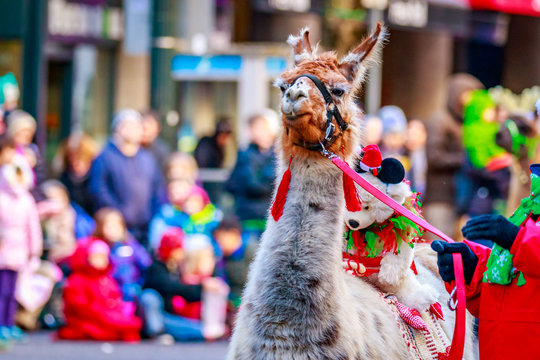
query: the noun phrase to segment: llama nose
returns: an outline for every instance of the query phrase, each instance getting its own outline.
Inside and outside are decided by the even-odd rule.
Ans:
[[[354,229],[358,228],[360,224],[357,221],[353,220],[349,220],[348,223],[350,228]]]
[[[287,91],[285,95],[292,103],[296,102],[304,98],[307,98],[307,94],[303,88],[296,86],[291,86]]]

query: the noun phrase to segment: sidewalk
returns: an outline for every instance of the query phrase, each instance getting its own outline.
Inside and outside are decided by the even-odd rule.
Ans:
[[[226,358],[227,342],[205,343],[180,343],[170,346],[164,346],[152,341],[146,341],[136,344],[71,341],[52,341],[52,332],[29,333],[27,343],[14,345],[8,352],[0,352],[0,359],[21,360],[97,360],[105,359],[116,360],[186,360],[222,360]]]

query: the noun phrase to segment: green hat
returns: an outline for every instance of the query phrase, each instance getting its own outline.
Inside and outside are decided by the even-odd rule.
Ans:
[[[20,94],[18,84],[14,74],[10,72],[0,77],[0,105],[3,105],[7,101],[18,101]]]

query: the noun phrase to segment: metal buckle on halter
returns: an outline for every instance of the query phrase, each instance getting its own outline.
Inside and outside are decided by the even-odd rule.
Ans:
[[[457,290],[457,286],[455,286],[451,292],[450,294],[450,298],[449,298],[447,303],[448,307],[451,311],[455,311],[457,308],[458,304],[458,300],[455,300],[454,302],[454,295],[455,295]]]
[[[321,146],[322,150],[320,151],[322,155],[326,157],[331,160],[338,157],[337,155],[330,151],[325,148],[322,142],[319,142],[320,146]]]
[[[327,126],[324,140],[327,141],[331,141],[332,137],[334,136],[335,126],[333,123],[331,123]]]

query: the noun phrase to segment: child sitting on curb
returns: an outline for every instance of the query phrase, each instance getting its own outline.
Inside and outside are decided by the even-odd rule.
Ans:
[[[170,334],[175,340],[211,340],[222,337],[227,329],[223,328],[215,332],[215,327],[202,321],[187,318],[175,314],[175,304],[179,308],[178,297],[182,297],[187,303],[202,301],[203,293],[220,294],[229,289],[222,280],[215,278],[207,278],[200,284],[187,284],[181,280],[182,276],[181,270],[185,259],[184,240],[184,233],[179,228],[171,228],[165,232],[160,243],[154,262],[148,269],[141,301],[145,311],[145,317],[146,331],[149,336],[156,336],[162,333]]]
[[[64,310],[67,324],[59,330],[58,334],[61,339],[113,341],[137,341],[141,339],[139,334],[142,324],[141,320],[134,315],[135,307],[133,303],[123,301],[121,292],[116,282],[111,275],[111,265],[109,261],[110,250],[108,245],[103,241],[90,238],[79,243],[75,252],[70,259],[71,266],[73,273],[68,277],[64,292]]]

